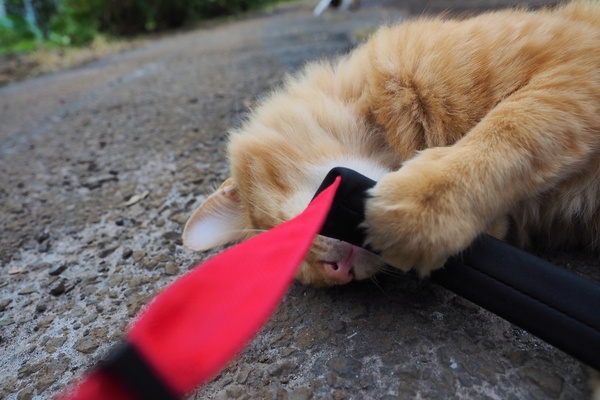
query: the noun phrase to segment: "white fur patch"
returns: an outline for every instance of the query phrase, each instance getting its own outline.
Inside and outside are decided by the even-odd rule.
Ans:
[[[336,167],[343,167],[351,169],[375,181],[380,180],[383,176],[392,171],[370,161],[362,159],[350,157],[345,157],[337,160],[333,160],[315,168],[311,175],[320,178],[319,184],[330,170]]]
[[[336,167],[343,167],[352,169],[376,181],[390,171],[369,161],[348,157],[340,157],[339,159],[330,161],[325,164],[318,166],[312,166],[308,167],[308,180],[303,182],[299,182],[292,195],[287,198],[282,208],[288,212],[287,218],[293,217],[301,213],[307,206],[314,196],[317,190],[330,170]]]

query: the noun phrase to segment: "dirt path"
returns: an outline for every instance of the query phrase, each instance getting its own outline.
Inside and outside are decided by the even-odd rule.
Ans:
[[[131,319],[149,297],[208,255],[193,254],[180,246],[182,223],[207,192],[228,175],[224,153],[225,131],[238,124],[254,101],[309,59],[334,56],[350,48],[357,38],[379,24],[403,18],[402,8],[366,1],[357,13],[312,18],[311,3],[288,5],[268,15],[183,34],[75,70],[1,88],[0,97],[0,263],[0,399],[46,399],[91,366],[115,344]],[[587,373],[579,363],[519,329],[436,286],[399,276],[383,277],[380,281],[320,291],[295,284],[273,319],[243,353],[192,398],[287,399],[517,398],[584,398]],[[599,260],[579,254],[557,254],[546,256],[585,275],[600,281]]]

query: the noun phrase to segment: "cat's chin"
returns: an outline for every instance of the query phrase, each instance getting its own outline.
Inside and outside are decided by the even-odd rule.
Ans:
[[[362,280],[370,278],[377,273],[383,268],[384,264],[378,256],[368,251],[341,241],[320,236],[315,241],[311,252],[296,275],[297,280],[304,284],[321,287],[347,284],[355,280]]]
[[[363,249],[359,248],[355,258],[353,271],[354,275],[354,280],[363,280],[371,278],[383,269],[385,264],[381,258],[375,254]]]

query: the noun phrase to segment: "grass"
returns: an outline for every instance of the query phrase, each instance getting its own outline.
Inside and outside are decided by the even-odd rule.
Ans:
[[[100,34],[88,45],[81,47],[66,47],[39,45],[27,52],[0,54],[0,87],[9,83],[80,66],[141,45],[149,39],[108,39]]]

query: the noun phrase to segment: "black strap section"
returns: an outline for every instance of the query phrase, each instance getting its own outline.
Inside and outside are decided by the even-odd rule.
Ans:
[[[575,274],[489,236],[482,235],[464,252],[448,261],[444,268],[432,273],[431,280],[526,330],[596,369],[600,369],[600,286]],[[359,226],[364,219],[364,206],[368,190],[377,183],[351,170],[343,168],[336,168],[328,174],[319,192],[338,176],[342,176],[342,181],[321,234],[363,247],[366,231]]]
[[[373,250],[364,245],[366,237],[366,231],[359,225],[364,221],[365,215],[365,202],[367,195],[367,190],[373,187],[376,182],[353,170],[341,167],[336,167],[329,172],[316,193],[318,194],[332,184],[338,176],[342,177],[341,183],[337,190],[327,218],[320,232],[321,235],[342,240],[348,243],[364,248],[373,252]]]
[[[130,389],[140,400],[176,400],[179,398],[173,394],[166,384],[163,383],[131,343],[124,343],[118,347],[110,354],[108,358],[102,361],[99,366]]]
[[[483,234],[464,252],[448,261],[444,268],[436,271],[430,276],[433,281],[511,322],[596,369],[600,369],[600,285],[514,247],[502,241]]]

